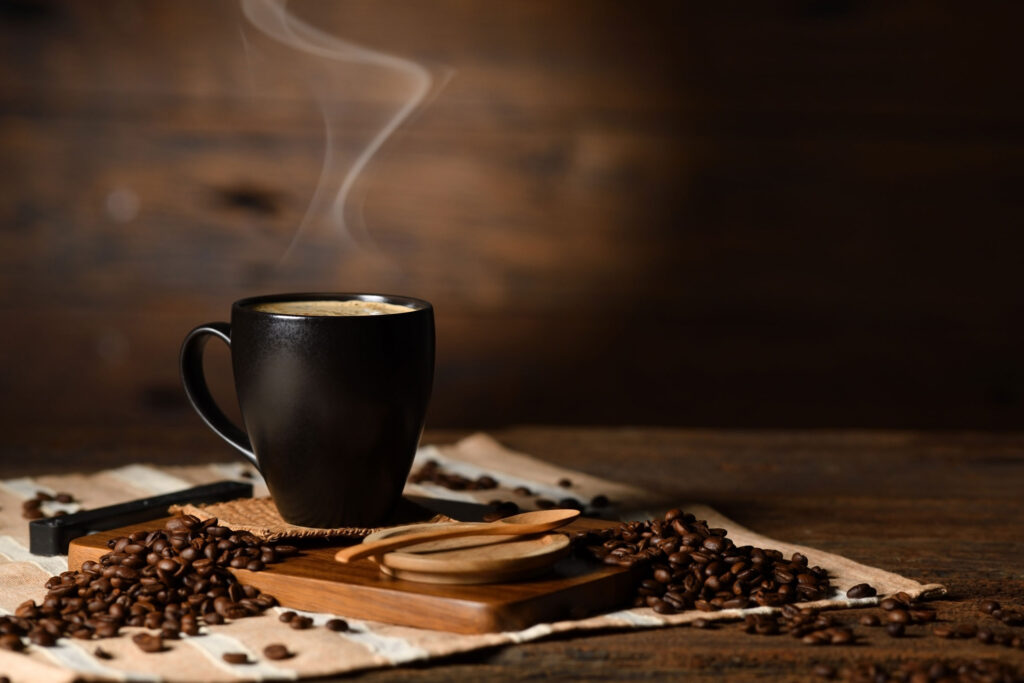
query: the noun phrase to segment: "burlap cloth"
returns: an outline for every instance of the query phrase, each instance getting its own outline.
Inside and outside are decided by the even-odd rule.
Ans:
[[[585,619],[538,624],[523,631],[475,635],[463,635],[348,619],[353,630],[341,634],[321,627],[297,632],[278,622],[279,607],[262,616],[204,629],[205,634],[171,642],[169,651],[144,655],[127,637],[90,641],[63,639],[53,648],[28,647],[24,654],[0,650],[0,672],[15,681],[130,680],[163,681],[233,681],[287,679],[328,675],[415,662],[492,646],[535,640],[556,633],[614,628],[647,628],[686,623],[696,618],[732,620],[745,614],[772,611],[767,608],[660,616],[648,608],[623,610]],[[20,516],[21,501],[38,491],[72,491],[87,509],[232,477],[255,482],[256,496],[267,494],[265,486],[246,464],[226,464],[158,468],[138,464],[96,473],[12,479],[0,483],[0,610],[9,612],[26,599],[40,599],[45,592],[42,585],[49,576],[67,569],[66,557],[33,557],[28,551],[28,527]],[[491,473],[502,485],[501,490],[452,491],[427,484],[407,486],[406,493],[487,503],[496,498],[515,500],[526,508],[532,499],[511,490],[521,485],[555,501],[568,495],[584,500],[603,493],[617,503],[616,509],[631,519],[652,516],[654,499],[649,492],[549,465],[526,455],[510,452],[485,435],[476,435],[450,446],[425,446],[417,453],[417,466],[429,459],[438,460],[446,469],[471,477]],[[725,527],[736,544],[776,548],[787,555],[798,551],[829,571],[840,592],[863,581],[871,584],[883,595],[904,591],[914,596],[944,593],[942,585],[927,585],[815,549],[774,540],[745,529],[705,505],[682,506],[715,527]],[[291,659],[270,662],[261,656],[265,645],[280,642],[297,654]],[[827,607],[875,604],[879,598],[853,600],[837,597],[811,604]],[[256,664],[228,665],[220,656],[226,652],[247,652]],[[114,657],[104,661],[91,655],[98,643]],[[317,627],[337,615],[309,613]],[[75,510],[75,505],[44,504],[44,513],[58,509]],[[563,477],[572,480],[571,490],[557,486]]]
[[[331,528],[314,528],[290,524],[283,519],[269,495],[205,505],[174,505],[168,510],[173,513],[190,514],[205,519],[216,516],[222,525],[241,531],[247,531],[265,540],[278,541],[285,539],[323,539],[362,538],[380,529],[379,528],[357,527]],[[444,515],[435,515],[429,518],[421,516],[408,519],[409,522],[432,522],[455,521]]]

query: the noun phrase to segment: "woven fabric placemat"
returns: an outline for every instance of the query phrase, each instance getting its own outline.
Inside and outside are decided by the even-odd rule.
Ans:
[[[277,620],[282,608],[275,608],[260,616],[202,629],[202,635],[169,642],[168,651],[145,655],[126,637],[87,641],[61,639],[55,648],[28,647],[23,654],[0,650],[0,672],[16,681],[69,683],[74,680],[219,681],[284,680],[331,675],[424,661],[483,648],[526,642],[554,634],[600,630],[653,628],[687,623],[696,619],[731,620],[750,614],[772,612],[773,608],[759,608],[659,615],[648,608],[625,609],[584,619],[537,624],[522,631],[467,635],[358,620],[339,615],[308,613],[316,628],[293,630]],[[72,491],[85,507],[92,508],[232,477],[252,481],[257,495],[266,496],[266,487],[247,464],[230,463],[159,468],[136,464],[95,473],[0,480],[0,611],[12,612],[23,600],[41,599],[47,577],[67,569],[67,558],[34,556],[28,552],[28,526],[20,516],[21,502],[38,492]],[[452,491],[429,484],[409,484],[405,493],[487,503],[491,499],[515,500],[524,509],[533,509],[537,494],[556,500],[570,494],[582,501],[601,493],[619,504],[615,511],[630,519],[654,516],[663,502],[649,492],[554,466],[505,448],[482,433],[450,446],[420,448],[415,466],[434,459],[446,470],[472,479],[486,473],[499,481],[499,488],[481,491]],[[933,583],[928,585],[827,552],[766,537],[742,527],[706,505],[680,506],[716,527],[726,528],[735,543],[776,549],[788,555],[798,551],[828,571],[838,594],[809,605],[825,608],[875,605],[881,597],[901,591],[915,597],[941,594],[946,589]],[[283,642],[296,656],[272,662],[261,657],[264,646]],[[847,588],[866,581],[878,589],[878,597],[851,600],[844,595]],[[225,652],[245,652],[255,662],[232,666],[221,659]],[[351,629],[337,633],[321,627],[336,616],[348,619]],[[75,506],[45,503],[43,512],[51,515],[56,508],[73,511]],[[114,658],[100,660],[92,654],[98,644]],[[558,483],[566,478],[572,481],[569,491]],[[518,487],[528,487],[533,495],[515,492]],[[141,629],[125,628],[127,636]]]

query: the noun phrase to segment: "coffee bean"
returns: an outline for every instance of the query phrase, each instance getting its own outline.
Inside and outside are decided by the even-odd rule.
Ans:
[[[329,630],[339,632],[349,631],[349,624],[344,619],[332,619],[325,622],[325,627]]]
[[[951,638],[955,635],[955,631],[953,627],[946,625],[937,625],[932,628],[932,634],[941,638]]]
[[[909,611],[902,609],[894,609],[888,613],[886,618],[888,622],[906,624],[911,623],[912,620]]]
[[[74,498],[71,493],[61,492],[54,495],[55,501],[66,504],[74,502]]]
[[[244,653],[236,652],[228,652],[222,654],[222,658],[226,663],[237,665],[250,663],[248,655]]]
[[[888,635],[895,638],[902,637],[905,633],[905,627],[904,623],[898,622],[891,622],[885,625],[885,630]]]
[[[1009,626],[1017,626],[1024,625],[1024,613],[1017,610],[1006,610],[1001,610],[998,618],[1005,624]]]
[[[991,644],[995,641],[995,636],[993,632],[985,628],[977,629],[976,635],[976,639],[980,642],[984,644]]]
[[[819,646],[827,644],[830,640],[828,636],[819,631],[815,631],[803,636],[800,641],[805,645],[814,646]]]
[[[28,638],[31,643],[43,647],[53,647],[56,643],[56,639],[54,635],[44,628],[36,628],[28,633]]]
[[[106,660],[113,659],[113,655],[109,652],[100,647],[96,647],[93,652],[93,655],[99,659]]]
[[[527,496],[532,495],[532,491],[528,487],[524,486],[519,486],[514,489],[515,493],[520,495]]]
[[[54,499],[53,495],[43,491],[37,490],[34,498],[38,501],[53,501]]]
[[[877,595],[877,590],[869,584],[861,583],[850,588],[847,592],[847,597],[853,599],[858,599],[872,597]]]
[[[856,640],[854,634],[850,629],[844,628],[837,628],[826,631],[830,637],[830,644],[835,645],[843,645],[852,643]]]
[[[288,623],[290,627],[297,630],[304,630],[310,628],[313,624],[312,618],[301,616],[297,616]]]
[[[879,604],[882,609],[889,611],[900,608],[904,606],[902,603],[891,597],[882,600]]]
[[[918,608],[909,610],[910,618],[916,623],[924,623],[934,621],[936,618],[936,613],[934,610],[922,608]]]
[[[604,508],[609,506],[610,502],[607,496],[602,494],[598,494],[591,499],[590,503],[590,507],[595,508]]]
[[[293,655],[284,644],[276,643],[265,646],[263,653],[265,657],[272,660],[280,660],[292,657]]]
[[[980,611],[984,613],[991,614],[995,611],[1001,609],[1001,606],[999,602],[994,600],[988,600],[981,603],[979,607]]]
[[[545,498],[539,498],[534,501],[534,503],[538,509],[550,509],[556,507],[556,502],[552,500]]]
[[[571,497],[561,499],[558,503],[559,507],[569,509],[575,509],[581,511],[585,508],[580,501],[575,498]]]
[[[483,489],[490,489],[497,488],[498,483],[492,476],[484,475],[477,478],[476,481],[478,488]]]
[[[165,650],[162,637],[158,635],[153,635],[146,633],[140,633],[133,636],[132,640],[141,651],[148,653],[156,653]]]
[[[24,644],[20,636],[13,633],[6,633],[0,636],[0,648],[13,651],[20,651],[24,648]]]
[[[873,627],[879,626],[881,623],[879,617],[873,614],[865,614],[859,618],[859,623],[864,626]]]
[[[573,484],[571,480],[567,478],[561,478],[557,483],[559,487],[566,488],[571,488]]]

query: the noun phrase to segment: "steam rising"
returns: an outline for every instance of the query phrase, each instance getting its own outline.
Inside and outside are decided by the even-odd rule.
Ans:
[[[402,93],[403,101],[349,164],[345,162],[348,155],[339,153],[336,137],[334,107],[325,93],[314,91],[320,103],[325,122],[326,148],[322,172],[309,207],[283,258],[287,258],[309,226],[311,219],[323,210],[344,240],[351,243],[370,242],[360,213],[358,224],[362,238],[357,240],[346,219],[347,201],[359,176],[385,142],[431,95],[436,93],[447,78],[436,79],[428,68],[416,62],[369,48],[331,35],[298,18],[287,10],[287,0],[241,0],[242,11],[251,24],[268,37],[295,50],[333,62],[359,65],[387,70],[401,78],[407,91]]]

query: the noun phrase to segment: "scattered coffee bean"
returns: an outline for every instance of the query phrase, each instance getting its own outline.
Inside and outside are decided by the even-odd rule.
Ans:
[[[240,652],[226,652],[228,653],[223,653],[222,658],[226,663],[237,665],[246,664],[250,663],[248,655]]]
[[[6,633],[0,636],[0,648],[13,651],[20,651],[24,648],[24,644],[20,636],[13,633]]]
[[[93,650],[93,655],[99,659],[106,660],[113,659],[113,655],[109,652],[105,650],[101,647],[96,647],[94,651]]]
[[[888,635],[895,638],[902,637],[905,633],[905,627],[904,623],[896,622],[891,622],[885,625],[885,630]]]
[[[607,496],[602,494],[598,494],[591,499],[590,503],[590,507],[595,508],[604,508],[609,506],[610,502]]]
[[[495,478],[488,475],[483,475],[475,479],[471,479],[454,473],[444,471],[440,464],[434,460],[428,460],[424,465],[410,474],[409,481],[413,483],[430,483],[454,490],[487,490],[497,488],[499,484]]]
[[[289,623],[297,616],[296,612],[292,611],[284,611],[279,616],[279,621],[285,623]]]
[[[290,627],[297,630],[304,630],[310,628],[313,624],[313,618],[302,616],[297,616],[288,623]]]
[[[164,651],[163,637],[157,635],[153,635],[146,633],[140,633],[133,636],[132,640],[141,651],[148,653],[155,653]]]
[[[528,496],[532,495],[532,491],[528,487],[524,486],[519,486],[514,489],[514,493],[521,495]]]
[[[35,500],[43,502],[53,501],[54,499],[53,495],[38,489],[35,495]]]
[[[534,501],[537,508],[542,509],[550,509],[556,507],[557,503],[555,501],[545,498],[539,498]]]
[[[871,614],[866,614],[860,617],[859,622],[861,625],[871,627],[876,627],[880,625],[881,621],[877,615]]]
[[[272,660],[280,660],[292,657],[293,655],[284,644],[276,643],[265,646],[263,653],[265,657]]]
[[[584,511],[584,506],[580,501],[575,498],[571,497],[567,497],[559,501],[559,507],[569,509],[575,509],[580,511]]]
[[[854,586],[849,589],[846,594],[848,598],[856,599],[872,597],[877,595],[877,590],[869,584],[862,583]]]
[[[989,614],[991,614],[995,611],[1001,609],[1001,606],[999,602],[994,600],[988,600],[981,603],[979,607],[982,612]]]
[[[977,629],[976,635],[976,639],[983,644],[992,644],[994,641],[994,636],[993,632],[985,628]]]
[[[833,676],[852,681],[878,682],[893,681],[914,683],[932,681],[983,682],[987,683],[1024,680],[1024,670],[1016,665],[995,660],[974,659],[969,661],[961,660],[922,660],[906,661],[898,664],[862,662],[850,666],[836,672]]]
[[[349,624],[344,619],[331,619],[325,623],[325,627],[329,630],[339,632],[349,631]]]
[[[58,502],[66,504],[74,502],[74,498],[71,493],[61,492],[55,495],[54,499]]]
[[[889,612],[886,618],[889,623],[899,623],[906,624],[911,623],[912,619],[909,612],[903,609],[896,609]]]
[[[520,509],[516,503],[511,501],[505,501],[497,500],[490,503],[494,509],[490,512],[484,514],[482,519],[486,522],[493,522],[519,513]]]
[[[932,634],[940,638],[950,638],[954,637],[955,631],[953,627],[946,625],[937,625],[932,628]]]
[[[1017,626],[1024,625],[1024,613],[1017,610],[1011,610],[1001,609],[998,619],[1008,626]]]
[[[561,478],[557,483],[559,487],[566,488],[572,488],[572,481],[567,478]]]

